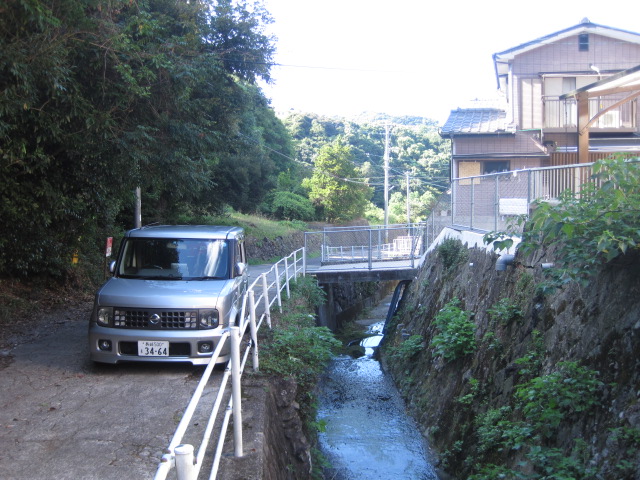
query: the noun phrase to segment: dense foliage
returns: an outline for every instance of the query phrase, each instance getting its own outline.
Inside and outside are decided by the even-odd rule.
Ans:
[[[622,156],[598,161],[593,166],[592,180],[582,185],[578,192],[564,192],[558,205],[553,205],[547,202],[538,202],[530,220],[530,226],[523,237],[525,249],[533,250],[543,245],[556,248],[560,269],[560,280],[587,279],[599,264],[611,261],[640,248],[640,163],[633,161],[626,161]]]
[[[274,328],[267,331],[262,343],[261,372],[295,379],[299,389],[299,401],[308,411],[313,405],[311,393],[320,375],[324,370],[329,361],[341,345],[328,328],[316,326],[315,312],[325,301],[324,292],[313,277],[301,277],[291,284],[291,295],[283,304],[283,314],[275,313],[272,319]]]
[[[468,478],[476,480],[491,478],[525,479],[529,480],[596,478],[594,469],[586,452],[586,442],[579,438],[575,438],[573,448],[569,455],[560,449],[549,444],[549,440],[555,437],[561,424],[575,420],[578,414],[589,414],[599,401],[599,394],[602,384],[598,379],[598,373],[574,362],[560,362],[555,370],[547,375],[535,376],[516,385],[511,405],[490,409],[479,415],[474,421],[475,437],[474,448],[468,452],[468,463],[477,472]],[[521,452],[522,458],[516,471],[502,465],[503,460],[512,452]]]
[[[434,122],[415,118],[376,118],[345,121],[298,114],[279,120],[255,82],[269,81],[275,42],[264,29],[272,21],[261,0],[213,0],[209,2],[98,0],[16,0],[0,6],[0,272],[0,276],[41,276],[62,278],[70,271],[72,258],[80,258],[81,264],[100,266],[105,236],[116,236],[133,225],[136,187],[141,191],[142,223],[202,223],[225,211],[259,212],[280,220],[347,220],[364,215],[376,222],[382,221],[382,164],[385,122],[391,126],[390,222],[406,221],[406,172],[410,172],[410,202],[414,220],[424,218],[437,192],[445,189],[448,176],[448,146],[439,136]],[[335,172],[321,164],[340,140],[341,156],[348,161]],[[331,187],[319,194],[319,174],[331,177]]]
[[[431,346],[435,348],[435,355],[441,356],[447,361],[452,361],[474,352],[476,348],[476,342],[475,337],[476,325],[470,318],[470,314],[459,307],[460,302],[458,298],[454,298],[444,306],[434,319],[434,324],[437,330],[437,334],[432,337]]]
[[[374,190],[365,215],[373,223],[382,223],[384,202],[384,174],[385,126],[389,128],[389,214],[390,223],[401,223],[406,221],[406,174],[409,173],[409,196],[412,222],[425,219],[438,195],[449,187],[450,145],[438,135],[436,122],[420,117],[363,116],[352,120],[324,117],[312,114],[292,113],[283,119],[295,145],[298,164],[311,167],[324,146],[339,141],[350,147],[350,155],[356,170],[351,180],[364,182]],[[310,175],[304,170],[299,170],[301,175]]]
[[[353,179],[358,173],[353,162],[351,148],[340,141],[336,141],[321,148],[314,161],[314,170],[311,178],[305,179],[302,185],[309,189],[309,197],[327,221],[332,222],[346,221],[363,215],[371,194],[370,188],[363,183]]]
[[[223,0],[207,3],[166,0],[87,2],[83,0],[16,0],[0,8],[0,127],[0,273],[16,275],[44,274],[59,275],[64,272],[73,252],[97,252],[105,237],[132,225],[134,188],[142,188],[143,222],[169,222],[183,214],[195,216],[221,209],[224,204],[243,209],[255,203],[275,185],[278,173],[288,168],[286,157],[276,157],[273,149],[290,154],[288,136],[260,91],[253,84],[257,78],[269,80],[269,65],[274,49],[273,40],[263,32],[270,18],[261,5]]]

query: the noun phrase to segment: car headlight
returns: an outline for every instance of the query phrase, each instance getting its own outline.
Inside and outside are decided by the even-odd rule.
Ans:
[[[97,312],[96,320],[98,325],[105,326],[110,326],[112,321],[113,315],[113,307],[100,307]]]
[[[209,329],[217,327],[219,323],[218,318],[218,314],[217,310],[213,309],[206,310],[199,310],[199,325],[201,329]]]

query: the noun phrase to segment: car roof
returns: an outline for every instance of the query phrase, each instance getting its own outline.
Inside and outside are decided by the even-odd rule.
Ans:
[[[242,239],[244,231],[241,227],[206,225],[154,225],[131,230],[126,233],[125,237],[146,238],[190,238],[213,239]]]

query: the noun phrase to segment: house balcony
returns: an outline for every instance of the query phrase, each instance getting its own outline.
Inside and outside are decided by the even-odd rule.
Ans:
[[[549,132],[564,132],[568,130],[577,131],[577,103],[575,99],[559,100],[557,96],[552,97],[543,97],[544,131]],[[600,132],[631,133],[637,131],[637,105],[636,100],[623,104],[607,112],[596,120],[590,127],[591,132]],[[589,117],[593,118],[597,113],[616,103],[620,99],[602,98],[594,98],[589,100]]]

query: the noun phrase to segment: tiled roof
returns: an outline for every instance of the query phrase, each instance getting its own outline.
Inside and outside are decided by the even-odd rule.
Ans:
[[[443,127],[441,129],[441,136],[447,136],[453,134],[480,134],[503,133],[515,133],[515,125],[508,123],[506,119],[506,111],[501,109],[493,108],[480,108],[460,109],[452,110],[450,115]]]

